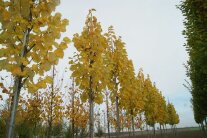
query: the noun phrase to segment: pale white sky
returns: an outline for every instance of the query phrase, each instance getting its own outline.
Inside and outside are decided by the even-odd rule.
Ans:
[[[89,8],[95,8],[96,10],[95,15],[101,23],[104,32],[107,31],[108,26],[113,25],[117,34],[121,36],[123,40],[126,44],[126,48],[130,59],[132,59],[137,73],[139,68],[143,68],[145,74],[150,74],[152,80],[156,82],[157,87],[162,91],[166,98],[173,102],[180,117],[180,122],[179,126],[183,127],[196,125],[193,116],[190,100],[191,96],[189,92],[183,87],[184,79],[186,79],[185,73],[185,69],[183,65],[187,60],[187,54],[183,45],[185,41],[184,36],[182,36],[182,31],[184,27],[182,23],[183,19],[181,12],[176,7],[180,0],[61,0],[61,3],[56,10],[62,13],[63,17],[68,18],[70,22],[67,31],[64,35],[68,36],[72,39],[73,33],[81,33]],[[72,43],[65,53],[66,57],[72,56],[72,54],[75,50]],[[59,67],[62,68],[66,67],[66,59],[61,62]]]

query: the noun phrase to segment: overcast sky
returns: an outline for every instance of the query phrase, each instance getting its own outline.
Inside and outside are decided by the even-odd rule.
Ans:
[[[163,95],[173,103],[180,117],[180,122],[179,126],[183,127],[196,125],[193,118],[193,114],[190,101],[191,96],[189,92],[183,87],[184,79],[186,79],[185,70],[183,63],[186,63],[188,57],[183,45],[185,42],[184,36],[182,36],[182,31],[184,27],[182,23],[183,19],[181,12],[175,6],[179,4],[179,0],[61,0],[61,4],[56,10],[62,13],[63,17],[68,18],[70,22],[67,31],[64,35],[68,36],[72,39],[73,33],[81,33],[89,8],[95,8],[96,10],[95,15],[101,23],[102,27],[106,33],[108,26],[113,25],[118,36],[122,36],[123,41],[126,43],[126,48],[130,59],[132,59],[137,73],[139,68],[143,68],[145,74],[149,74],[154,82],[156,82],[157,87],[163,92]],[[74,51],[72,43],[65,53],[66,57],[71,56]],[[65,67],[66,64],[63,61],[60,67]]]

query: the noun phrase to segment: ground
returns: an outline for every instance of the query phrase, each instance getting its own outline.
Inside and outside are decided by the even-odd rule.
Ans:
[[[121,138],[124,138],[207,138],[207,136],[204,136],[203,132],[198,128],[177,128],[176,132],[174,134],[171,130],[167,130],[167,132],[162,132],[162,133],[158,130],[154,136],[153,131],[148,132],[146,131],[139,132],[135,132],[135,136],[133,137],[132,134],[133,133],[124,132],[120,134],[122,135]],[[116,137],[116,133],[112,133],[111,136],[111,138],[115,138]],[[106,134],[101,138],[108,138],[107,134]]]

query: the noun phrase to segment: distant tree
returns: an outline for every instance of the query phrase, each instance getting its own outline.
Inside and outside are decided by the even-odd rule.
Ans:
[[[179,123],[179,115],[177,114],[173,104],[169,103],[167,104],[168,118],[168,124],[172,126],[173,127],[177,124]]]
[[[47,133],[47,137],[50,138],[51,138],[54,133],[53,128],[56,126],[60,126],[60,124],[62,124],[64,113],[63,115],[63,110],[64,108],[62,104],[63,104],[63,102],[61,90],[62,83],[63,79],[59,80],[58,83],[55,83],[55,68],[53,65],[52,72],[52,79],[49,81],[52,81],[50,86],[49,89],[45,89],[43,92],[43,111],[42,115],[44,122],[46,122],[48,128]]]

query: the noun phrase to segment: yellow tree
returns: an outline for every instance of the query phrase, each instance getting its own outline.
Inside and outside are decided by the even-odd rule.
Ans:
[[[108,42],[109,47],[108,45],[106,56],[106,61],[107,67],[109,71],[109,77],[107,74],[106,78],[107,76],[109,80],[109,82],[107,85],[111,93],[112,102],[114,103],[115,101],[116,109],[116,130],[119,138],[121,126],[120,125],[120,116],[119,101],[120,89],[123,87],[125,79],[124,77],[126,72],[124,72],[127,65],[128,57],[127,58],[127,53],[125,48],[125,44],[126,43],[122,42],[121,37],[117,37],[115,34],[112,26],[111,25],[108,29],[108,33],[106,35]]]
[[[36,86],[34,88],[34,83],[33,79],[35,75],[43,75],[45,71],[49,70],[53,64],[57,64],[59,58],[63,58],[63,51],[67,46],[70,39],[66,38],[61,42],[59,43],[55,40],[60,39],[61,32],[66,32],[66,26],[68,23],[68,19],[61,19],[61,13],[53,13],[56,7],[59,3],[59,0],[42,1],[34,0],[7,0],[9,1],[0,0],[0,46],[0,70],[5,70],[10,73],[14,76],[13,96],[12,100],[13,100],[12,105],[7,137],[10,138],[12,137],[15,119],[16,110],[18,105],[18,101],[20,93],[22,87],[30,89],[29,91],[35,91],[40,88]]]
[[[42,116],[45,122],[46,122],[48,127],[47,136],[48,137],[50,138],[52,135],[53,130],[52,130],[54,126],[56,126],[62,123],[64,114],[63,115],[63,110],[64,108],[62,104],[63,104],[63,102],[61,90],[61,86],[62,84],[55,84],[55,68],[53,65],[52,74],[52,80],[51,87],[47,88],[49,89],[44,90],[43,97],[43,108],[44,112],[43,112]],[[59,80],[57,80],[61,83],[62,83],[63,79]]]
[[[74,138],[75,130],[75,128],[86,129],[89,117],[88,119],[88,116],[89,114],[86,108],[86,105],[81,101],[80,96],[80,90],[79,90],[76,88],[75,87],[74,81],[73,80],[72,86],[69,93],[70,97],[71,98],[69,103],[67,104],[65,114],[66,118],[71,122],[72,126],[72,138]]]
[[[177,114],[173,104],[172,103],[168,103],[167,105],[168,119],[168,124],[172,126],[172,128],[177,124],[179,123],[179,115]]]
[[[94,132],[94,102],[98,103],[98,104],[102,102],[103,100],[103,94],[101,93],[104,88],[105,90],[106,84],[106,80],[105,75],[107,74],[106,71],[104,63],[104,54],[106,50],[107,44],[106,38],[102,35],[102,31],[100,23],[99,22],[98,23],[96,17],[91,13],[95,10],[94,9],[90,9],[86,20],[85,25],[81,34],[75,34],[73,39],[74,45],[78,52],[76,56],[76,59],[70,61],[72,74],[76,83],[83,92],[81,95],[82,100],[85,101],[88,99],[89,101],[89,135],[90,138],[93,138]]]
[[[160,125],[160,129],[161,133],[162,136],[162,127],[163,125],[163,128],[166,123],[168,118],[168,114],[166,101],[164,96],[163,96],[161,92],[159,92],[158,95],[158,104],[157,102],[158,106],[158,110],[157,108],[159,115],[157,117],[157,123],[161,124]]]
[[[145,81],[145,87],[146,99],[145,103],[146,102],[144,109],[145,118],[146,122],[146,124],[153,127],[154,129],[154,135],[155,133],[155,123],[156,125],[158,114],[159,116],[158,109],[158,90],[155,85],[153,85],[150,79],[149,75],[148,75],[146,80]]]
[[[34,136],[37,136],[38,134],[38,127],[41,126],[42,117],[41,116],[43,112],[43,98],[40,92],[36,92],[34,93],[29,96],[28,95],[28,99],[26,103],[28,118],[28,119],[34,130],[33,133]]]
[[[126,110],[127,114],[131,116],[131,124],[133,132],[133,136],[135,135],[134,132],[135,131],[134,124],[134,118],[142,111],[144,106],[144,102],[142,92],[141,80],[136,79],[135,76],[133,64],[131,60],[130,59],[126,65],[123,80],[123,84],[121,89],[120,90],[120,103],[121,107]],[[141,75],[141,70],[138,75],[139,79],[143,79]]]

